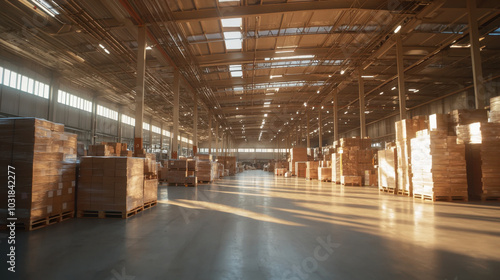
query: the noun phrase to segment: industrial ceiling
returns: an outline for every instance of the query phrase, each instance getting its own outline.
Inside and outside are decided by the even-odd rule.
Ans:
[[[104,99],[134,109],[137,60],[137,26],[146,25],[148,42],[145,101],[148,113],[168,123],[172,120],[172,95],[173,73],[176,68],[181,72],[181,131],[192,134],[193,95],[198,95],[200,140],[207,139],[208,119],[213,116],[220,126],[236,141],[272,141],[278,133],[285,135],[303,130],[308,115],[312,129],[318,126],[318,110],[322,110],[323,134],[332,134],[333,91],[338,91],[339,131],[344,132],[359,127],[358,79],[361,74],[364,82],[367,124],[398,113],[398,103],[395,35],[402,35],[407,94],[407,108],[412,108],[449,94],[470,89],[473,83],[468,31],[468,14],[465,0],[409,1],[390,0],[332,1],[285,0],[269,1],[242,0],[134,1],[11,0],[0,2],[0,47],[3,51],[24,57],[53,71],[69,82],[96,92]],[[496,0],[477,1],[477,16],[481,41],[481,53],[484,79],[490,83],[499,79],[500,71],[500,2]],[[318,132],[311,129],[312,136]]]

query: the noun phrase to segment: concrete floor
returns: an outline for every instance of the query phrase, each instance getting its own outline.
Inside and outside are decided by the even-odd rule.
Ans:
[[[197,188],[163,187],[159,189],[159,205],[126,220],[116,219],[75,219],[31,232],[17,232],[17,273],[7,273],[5,262],[7,243],[3,232],[0,247],[2,266],[0,279],[112,279],[116,280],[149,279],[374,279],[500,279],[500,203],[421,202],[411,198],[380,193],[376,188],[346,187],[302,179],[277,177],[263,171],[246,171],[211,185],[201,185]]]

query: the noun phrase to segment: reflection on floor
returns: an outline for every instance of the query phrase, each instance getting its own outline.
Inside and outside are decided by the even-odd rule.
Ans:
[[[227,177],[210,185],[201,185],[196,188],[174,187],[159,187],[159,205],[127,220],[113,219],[75,219],[29,233],[17,232],[16,273],[7,274],[6,267],[0,274],[0,279],[197,279],[441,279],[498,279],[500,272],[500,202],[458,202],[424,202],[407,197],[390,195],[369,187],[345,187],[329,183],[293,178],[276,177],[264,171],[246,171],[233,177]],[[0,244],[2,256],[6,255],[7,243],[4,235]]]

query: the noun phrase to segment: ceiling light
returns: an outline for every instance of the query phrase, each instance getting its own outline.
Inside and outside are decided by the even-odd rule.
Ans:
[[[365,114],[369,114],[371,112],[369,111],[365,111]]]
[[[364,75],[360,77],[364,78],[374,78],[374,76],[372,75]]]
[[[316,107],[312,107],[312,110],[316,109],[314,108]]]
[[[227,19],[221,19],[221,23],[222,27],[241,27],[242,25],[242,18],[229,18]]]
[[[304,106],[307,107],[307,102],[304,102]]]
[[[281,75],[272,75],[271,74],[270,79],[276,78],[280,78],[284,76]]]
[[[471,45],[469,44],[454,44],[449,47],[451,48],[470,48]]]
[[[330,111],[327,111],[327,115],[329,112]]]
[[[296,114],[298,115],[299,113],[297,110]]]
[[[34,0],[32,2],[46,13],[52,17],[56,17],[54,16],[59,14],[60,13],[56,10],[55,10],[53,6],[46,1],[42,0]]]
[[[344,75],[345,71],[346,70],[341,70],[340,73],[342,75]]]
[[[264,113],[264,117],[267,117],[268,116],[267,112],[265,115]]]
[[[396,90],[398,88],[394,87],[392,88],[390,89],[392,90]]]
[[[332,75],[328,75],[328,77],[332,77]]]
[[[383,95],[384,93],[385,92],[380,92],[379,95]]]
[[[419,90],[417,89],[409,89],[407,90],[415,93],[419,92]]]
[[[239,110],[238,106],[237,108],[236,106],[236,110]]]
[[[148,46],[144,49],[148,50],[152,50],[152,47],[150,46]]]
[[[314,55],[298,55],[296,56],[287,56],[279,57],[267,58],[264,60],[277,60],[294,59],[302,59],[313,58],[316,56]]]
[[[278,54],[281,53],[292,53],[296,50],[292,49],[287,49],[289,50],[277,50],[274,52]]]
[[[397,33],[401,30],[402,26],[400,24],[394,31],[394,33]]]
[[[320,90],[317,90],[317,94],[321,93],[320,92]]]
[[[322,106],[321,109],[324,109],[324,106]]]

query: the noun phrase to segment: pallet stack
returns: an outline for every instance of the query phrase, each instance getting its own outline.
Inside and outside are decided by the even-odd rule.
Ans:
[[[465,143],[466,149],[467,174],[468,184],[468,193],[470,197],[483,200],[500,200],[500,123],[481,123],[477,122],[466,126],[461,126],[457,127],[457,136],[461,141]]]
[[[371,148],[371,139],[351,138],[342,138],[339,142],[339,146],[337,149],[337,153],[331,156],[335,156],[335,177],[332,173],[332,179],[345,185],[363,185],[365,181],[365,174],[368,174],[368,183],[370,178],[370,174],[375,174],[375,169],[373,161],[374,156],[374,152]],[[334,160],[332,157],[332,165]]]
[[[382,191],[397,194],[397,157],[396,146],[390,147],[383,150],[378,151],[378,182],[379,190]]]
[[[412,196],[413,187],[412,182],[412,175],[411,158],[412,154],[411,143],[411,139],[416,137],[416,132],[428,128],[427,118],[425,117],[419,116],[412,119],[407,119],[396,122],[395,126],[396,132],[396,137],[397,167],[397,193],[405,195]]]
[[[307,148],[294,148],[290,149],[290,155],[289,170],[291,171],[292,175],[293,176],[297,176],[296,165],[297,162],[304,162],[308,161],[307,150]]]
[[[144,210],[144,159],[140,158],[124,157],[82,157],[80,165],[80,174],[78,190],[78,210],[77,217],[88,217],[105,218],[110,217],[127,218],[136,214]],[[148,184],[146,198],[150,199],[153,192]]]
[[[306,179],[310,180],[313,179],[318,179],[318,172],[319,162],[317,161],[308,161],[306,164]]]
[[[212,155],[210,155],[198,154],[196,158],[196,162],[198,173],[197,171],[197,176],[198,182],[203,183],[212,183],[217,177],[217,172],[215,167],[218,165],[212,161]]]
[[[418,131],[416,138],[411,139],[412,151],[412,156],[411,160],[413,177],[412,175],[413,193],[414,198],[426,199],[434,201],[439,200],[444,200],[448,201],[457,200],[468,201],[467,182],[467,176],[465,156],[465,145],[457,143],[457,137],[448,135],[447,129],[440,130],[439,128],[431,131],[427,130]]]
[[[87,155],[90,156],[126,156],[131,157],[132,155],[132,151],[128,151],[127,148],[127,144],[125,143],[109,142],[101,142],[101,144],[94,145],[90,145],[88,149]]]
[[[285,174],[287,171],[287,169],[285,168],[275,168],[274,172],[275,176],[285,176]]]
[[[498,97],[491,98],[490,101],[490,121],[494,123],[500,123],[500,96],[496,96]]]
[[[234,176],[236,173],[236,157],[232,156],[218,156],[217,159],[218,162],[223,164],[225,169],[229,170],[229,175],[227,176]]]
[[[0,197],[5,198],[0,200],[0,225],[4,227],[8,217],[17,217],[16,229],[33,230],[74,217],[76,174],[77,142],[77,135],[64,132],[64,125],[34,118],[5,118],[0,120],[0,162],[5,169],[0,176],[3,183],[0,189]],[[15,195],[16,202],[14,216],[7,216],[8,210],[7,200],[9,188],[8,181],[15,181]],[[13,167],[8,169],[8,165]]]
[[[197,179],[195,175],[195,170],[193,170],[193,166],[197,166],[195,161],[189,161],[185,159],[169,159],[167,162],[167,168],[166,179],[167,183],[171,186],[186,186],[197,187]],[[191,170],[189,170],[189,162],[194,162],[191,165]]]
[[[295,162],[295,175],[300,178],[306,178],[307,161],[297,161],[299,162]]]

